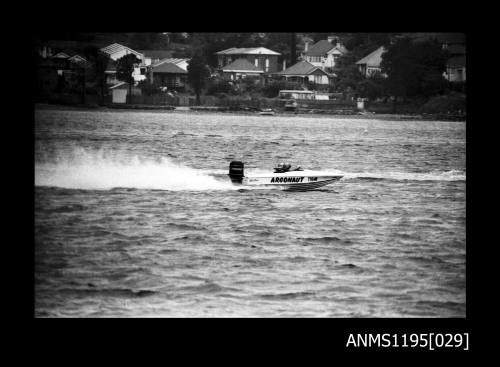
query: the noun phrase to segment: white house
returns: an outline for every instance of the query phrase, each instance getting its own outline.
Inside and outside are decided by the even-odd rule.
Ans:
[[[306,61],[301,61],[280,72],[274,73],[275,76],[283,78],[287,80],[305,83],[314,83],[320,85],[328,85],[330,82],[330,78],[334,74],[328,74],[325,70]]]
[[[347,53],[347,49],[342,45],[341,45],[336,37],[332,36],[325,40],[321,40],[316,43],[310,47],[306,44],[304,51],[303,59],[308,62],[315,66],[322,68],[323,70],[335,67],[337,61],[339,57]]]
[[[141,63],[136,65],[132,74],[136,82],[146,79],[146,71],[144,63],[145,58],[143,54],[134,50],[130,48],[117,43],[115,43],[101,49],[101,51],[105,53],[109,56],[111,60],[115,61],[128,54],[133,54],[142,61]],[[116,82],[116,78],[110,74],[116,74],[116,70],[110,69],[105,72],[109,75],[108,80]]]
[[[359,71],[366,77],[371,77],[376,74],[381,72],[382,54],[387,50],[382,46],[377,49],[363,58],[356,62],[358,66]]]

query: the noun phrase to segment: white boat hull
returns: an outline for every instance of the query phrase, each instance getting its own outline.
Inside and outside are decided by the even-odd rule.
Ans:
[[[253,176],[245,176],[242,181],[242,184],[248,186],[277,186],[285,190],[302,191],[317,189],[317,188],[325,186],[341,179],[344,176],[334,175],[312,175],[304,171],[294,171],[281,174],[278,173],[264,176],[265,175]]]
[[[302,191],[313,190],[340,180],[343,176],[331,172],[307,170],[294,170],[283,172],[275,172],[256,174],[244,174],[244,164],[240,161],[232,161],[229,166],[229,176],[232,182],[236,184],[245,186],[270,187],[278,187],[285,190],[296,191]]]

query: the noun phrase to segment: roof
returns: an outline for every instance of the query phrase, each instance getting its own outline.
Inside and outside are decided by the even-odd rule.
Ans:
[[[447,67],[454,68],[461,67],[465,67],[466,65],[466,59],[465,55],[463,56],[454,56],[449,59],[447,63]]]
[[[112,90],[115,89],[124,89],[128,90],[129,88],[129,83],[127,82],[120,82],[116,84],[109,87],[108,89]],[[136,85],[132,85],[132,90],[137,90],[139,89]]]
[[[165,62],[161,62],[154,65],[152,65],[153,71],[155,73],[161,73],[180,74],[187,74],[187,71],[181,68],[173,63]]]
[[[366,64],[368,66],[375,67],[379,67],[381,63],[382,59],[382,54],[386,51],[384,47],[382,46],[377,49],[355,63],[358,65]]]
[[[114,43],[110,45],[100,49],[102,51],[110,55],[121,51],[125,49],[126,50],[136,55],[141,55],[142,57],[142,54],[130,48],[117,43]]]
[[[122,82],[118,83],[108,88],[111,89],[128,89],[129,84],[126,82]]]
[[[55,58],[69,58],[70,56],[71,55],[67,52],[64,52],[62,51],[57,53],[50,57]]]
[[[336,46],[336,44],[333,44],[327,40],[320,40],[309,48],[305,55],[310,56],[320,56],[325,55],[325,54]]]
[[[240,58],[227,65],[222,68],[223,71],[235,72],[237,71],[244,72],[263,73],[263,70],[257,67],[247,60],[247,59]]]
[[[69,57],[68,60],[74,62],[86,62],[87,60],[83,57],[77,54],[76,55]]]
[[[328,75],[327,73],[320,68],[315,66],[310,63],[306,61],[301,61],[280,72],[275,73],[275,74],[282,75],[307,75],[317,70],[319,70],[325,74]]]
[[[181,58],[165,58],[167,59],[163,59],[157,62],[152,65],[154,67],[156,67],[164,63],[170,63],[175,65],[181,68],[182,69],[187,71],[187,65],[189,64],[189,60],[191,59]]]
[[[233,48],[235,47],[221,51],[217,52],[214,54],[221,55],[231,55],[252,54],[273,55],[282,55],[279,53],[263,47],[249,48]]]
[[[344,54],[348,52],[348,51],[343,45],[339,44],[340,45],[336,45],[329,51],[327,52],[334,52],[332,51],[337,50],[341,53]]]
[[[171,58],[174,51],[170,50],[136,50],[140,53],[141,53],[146,57],[153,59],[162,59]]]
[[[164,63],[170,63],[178,65],[184,62],[189,62],[189,59],[183,58],[164,58],[157,62],[152,65],[152,66],[156,66],[161,64]]]

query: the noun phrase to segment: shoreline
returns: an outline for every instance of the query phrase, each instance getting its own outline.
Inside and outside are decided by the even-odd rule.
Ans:
[[[105,106],[72,105],[41,103],[34,103],[34,110],[63,110],[86,111],[120,111],[124,110],[142,112],[205,114],[221,114],[251,116],[260,116],[256,111],[220,110],[215,107],[210,107],[196,106],[196,110],[189,107],[136,105]],[[318,118],[357,119],[367,119],[401,121],[421,121],[466,122],[466,116],[448,116],[441,114],[409,115],[411,114],[378,114],[370,112],[356,112],[349,114],[330,113],[326,112],[300,112],[296,113],[290,112],[277,112],[272,116],[265,115],[261,117],[314,117]]]

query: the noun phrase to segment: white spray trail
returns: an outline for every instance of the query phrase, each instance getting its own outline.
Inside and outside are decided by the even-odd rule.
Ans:
[[[90,151],[79,149],[70,154],[50,163],[40,163],[35,165],[35,186],[51,186],[75,189],[84,189],[107,190],[118,187],[127,188],[173,190],[223,190],[238,189],[228,181],[223,182],[199,170],[175,163],[167,158],[162,158],[158,160],[142,159],[136,156],[128,159],[123,155],[100,151]]]

